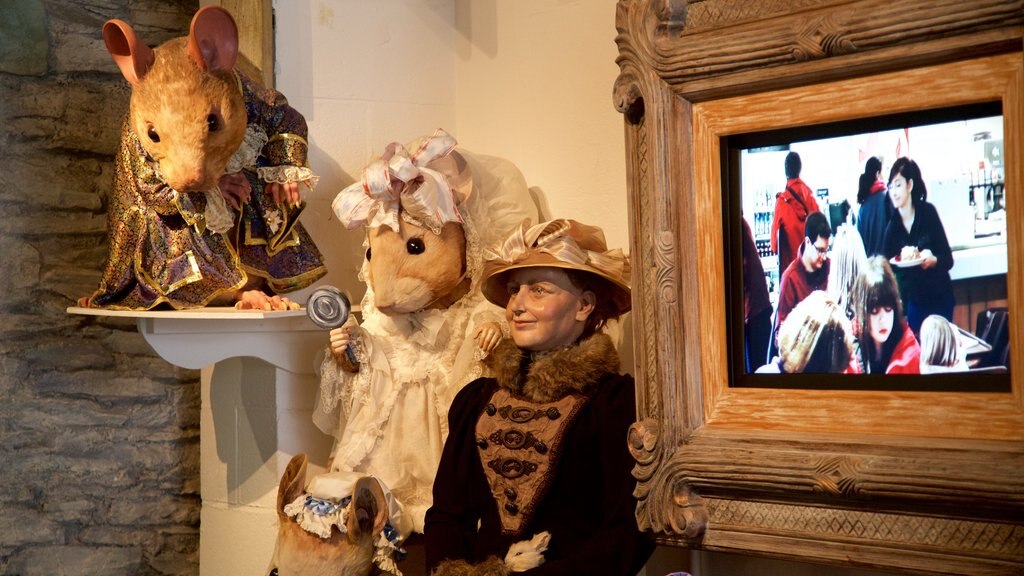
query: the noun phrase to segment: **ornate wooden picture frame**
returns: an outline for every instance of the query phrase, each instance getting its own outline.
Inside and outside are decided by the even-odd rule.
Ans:
[[[1014,194],[1024,183],[1024,2],[1020,1],[834,1],[620,0],[617,15],[620,75],[615,87],[615,104],[625,116],[634,281],[634,335],[639,415],[628,439],[637,464],[638,523],[664,543],[715,550],[918,572],[1005,574],[1024,572],[1024,369],[1024,324],[1015,313],[1024,303],[1024,203]],[[728,386],[720,141],[723,136],[990,101],[1002,102],[1005,137],[1009,271],[1006,278],[1011,321],[1011,390],[1006,393],[767,389]]]

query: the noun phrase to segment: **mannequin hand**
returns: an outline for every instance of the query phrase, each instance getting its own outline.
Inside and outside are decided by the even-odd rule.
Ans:
[[[498,344],[502,338],[503,334],[499,324],[495,322],[487,322],[478,327],[474,334],[474,338],[478,348],[485,352],[491,352]]]
[[[345,325],[339,328],[332,329],[329,334],[331,354],[337,362],[347,362],[346,351],[349,346],[355,339],[357,327],[353,324],[346,323]]]
[[[272,196],[275,203],[280,204],[284,203],[289,206],[298,206],[302,201],[302,196],[301,192],[302,186],[309,187],[308,181],[294,182],[281,183],[271,182],[266,185],[267,190]]]
[[[222,175],[219,180],[218,185],[222,195],[227,203],[235,209],[239,210],[241,205],[249,201],[252,189],[250,183],[244,173],[240,172]]]

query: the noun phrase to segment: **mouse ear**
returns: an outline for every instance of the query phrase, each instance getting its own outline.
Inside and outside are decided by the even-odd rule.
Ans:
[[[103,36],[108,51],[126,79],[130,84],[135,85],[139,83],[153,65],[155,57],[153,51],[145,44],[138,40],[132,28],[126,23],[117,19],[111,19],[103,25]]]
[[[218,6],[208,6],[199,10],[192,20],[188,42],[188,53],[192,60],[204,71],[229,71],[234,67],[238,53],[238,33],[236,24],[230,13]]]
[[[304,489],[307,465],[308,460],[305,453],[299,453],[290,460],[280,481],[277,499],[277,514],[282,521],[286,521],[288,518],[284,511],[284,507],[292,502],[302,495]]]

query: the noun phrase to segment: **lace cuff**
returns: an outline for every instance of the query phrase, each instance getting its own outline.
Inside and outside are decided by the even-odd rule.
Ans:
[[[285,165],[274,166],[262,167],[257,169],[260,178],[264,181],[270,183],[278,183],[282,184],[292,182],[301,182],[308,181],[310,190],[314,189],[320,177],[315,175],[310,168],[301,166]]]

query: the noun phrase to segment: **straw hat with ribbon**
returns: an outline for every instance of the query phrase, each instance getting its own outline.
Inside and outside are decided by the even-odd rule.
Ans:
[[[496,250],[489,251],[484,266],[482,292],[490,302],[505,308],[510,297],[507,288],[508,274],[515,269],[537,267],[552,267],[586,272],[607,283],[613,298],[615,311],[620,315],[631,309],[630,278],[631,271],[629,259],[621,249],[608,250],[603,232],[599,227],[586,225],[573,220],[558,219],[528,227],[529,221],[525,222]]]
[[[465,202],[472,192],[472,176],[465,160],[454,148],[458,142],[443,129],[437,129],[431,137],[420,139],[406,146],[393,142],[386,147],[384,154],[365,167],[360,181],[351,185],[338,194],[332,204],[333,211],[348,230],[362,226],[373,227],[385,225],[399,232],[399,216],[428,228],[437,235],[447,222],[464,223],[458,207]]]

